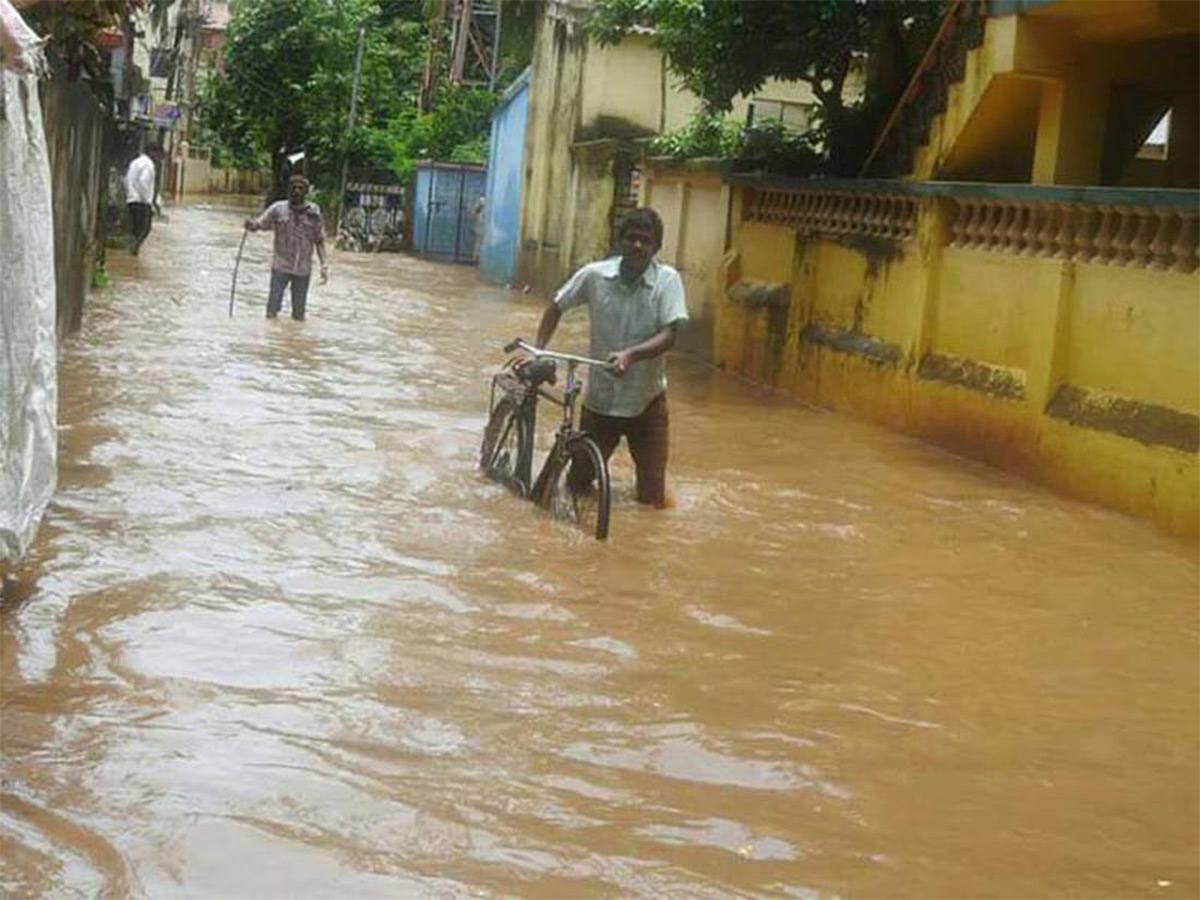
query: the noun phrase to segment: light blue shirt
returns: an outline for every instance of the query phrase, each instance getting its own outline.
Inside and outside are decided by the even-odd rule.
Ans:
[[[561,311],[584,305],[588,307],[590,322],[590,357],[601,359],[649,339],[669,325],[688,319],[684,289],[679,273],[671,266],[653,260],[633,286],[628,286],[621,280],[619,272],[621,257],[617,256],[587,265],[578,270],[557,293],[554,302]],[[636,417],[667,387],[665,355],[634,363],[623,376],[593,368],[589,370],[583,400],[585,406],[596,413],[621,417]]]

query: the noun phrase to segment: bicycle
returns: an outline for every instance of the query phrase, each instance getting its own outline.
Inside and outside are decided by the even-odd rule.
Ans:
[[[514,492],[548,510],[555,519],[571,522],[602,541],[608,536],[612,491],[606,461],[593,438],[575,426],[575,403],[581,388],[576,372],[580,365],[612,369],[608,362],[536,348],[519,337],[504,348],[507,354],[521,349],[533,359],[518,367],[514,358],[493,378],[488,420],[481,448],[480,466],[487,476],[510,487]],[[553,443],[535,481],[531,481],[537,402],[540,397],[563,409],[562,420],[555,433]],[[566,380],[561,399],[543,387],[555,381],[558,362],[566,362]]]

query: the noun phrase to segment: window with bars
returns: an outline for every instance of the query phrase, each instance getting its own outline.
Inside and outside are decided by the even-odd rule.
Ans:
[[[790,132],[806,132],[812,124],[813,112],[813,103],[755,98],[751,104],[751,124],[769,121],[780,121]]]

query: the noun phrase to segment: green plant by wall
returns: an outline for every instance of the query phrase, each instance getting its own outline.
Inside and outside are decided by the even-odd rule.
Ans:
[[[664,133],[650,142],[649,149],[652,154],[680,159],[707,157],[731,158],[740,154],[744,128],[739,122],[718,113],[701,110],[693,114],[682,128]]]
[[[680,159],[713,157],[732,162],[736,168],[762,168],[790,174],[812,174],[819,170],[822,160],[818,143],[820,131],[800,134],[790,131],[778,120],[764,120],[747,127],[727,116],[701,109],[690,118],[683,128],[666,133],[650,141],[648,148],[649,154]]]
[[[762,169],[776,173],[803,176],[816,174],[822,171],[826,163],[822,149],[822,131],[818,129],[800,133],[791,131],[778,119],[760,121],[743,130],[739,152],[732,158],[737,169]]]

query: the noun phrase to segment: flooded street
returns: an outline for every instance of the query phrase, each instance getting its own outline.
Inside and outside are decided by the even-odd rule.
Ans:
[[[111,252],[112,287],[92,295],[82,330],[62,347],[60,487],[20,583],[0,614],[1,892],[5,897],[732,897],[1197,897],[1200,808],[1197,554],[1140,521],[1061,498],[1019,479],[849,418],[807,408],[681,358],[670,362],[673,510],[637,509],[627,451],[618,450],[611,538],[603,544],[565,530],[474,471],[490,378],[510,337],[534,334],[540,306],[460,269],[400,256],[333,253],[331,284],[312,286],[307,322],[263,319],[271,237],[251,234],[241,268],[236,316],[228,318],[230,278],[243,216],[231,210],[183,208],[155,228],[138,259]],[[583,349],[586,323],[566,320],[554,346]]]

